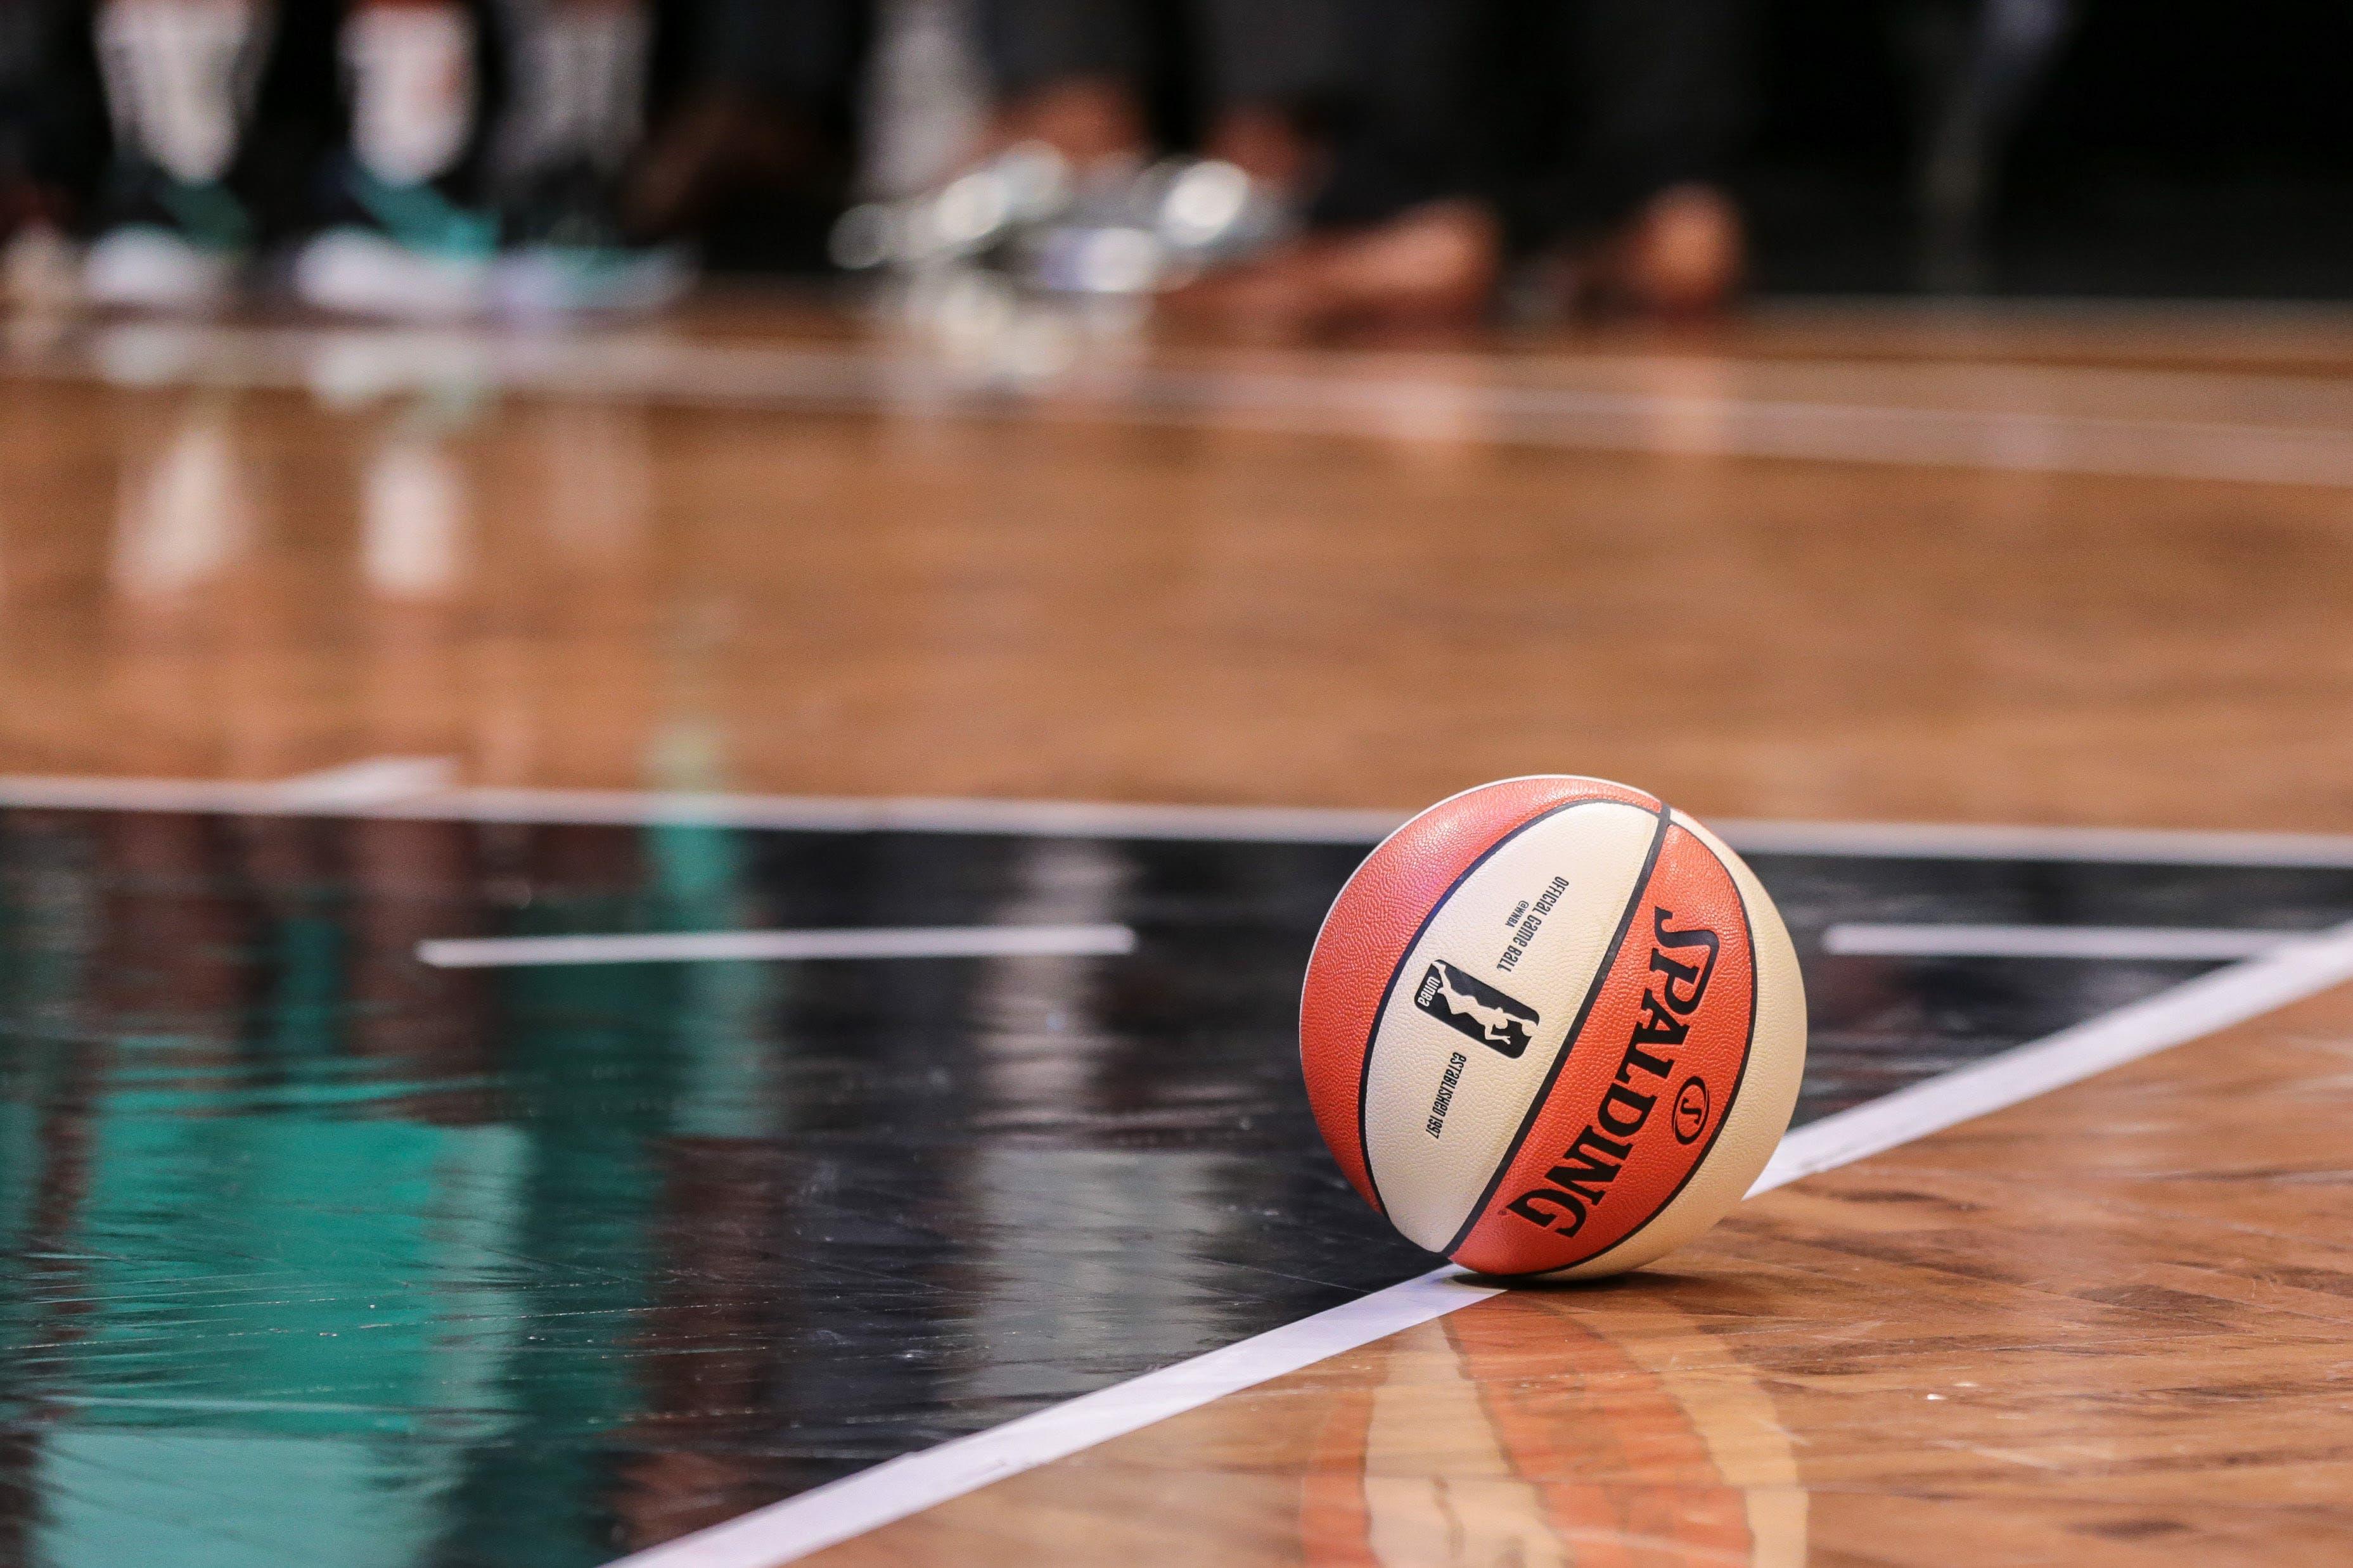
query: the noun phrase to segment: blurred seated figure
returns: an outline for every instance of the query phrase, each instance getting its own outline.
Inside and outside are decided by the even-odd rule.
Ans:
[[[1473,321],[1493,306],[1508,265],[1518,260],[1549,309],[1694,314],[1719,309],[1738,287],[1744,256],[1741,221],[1724,184],[1746,113],[1750,0],[983,0],[983,36],[998,97],[981,165],[922,205],[849,226],[843,260],[911,262],[944,251],[1028,258],[1034,279],[1055,284],[1055,243],[1037,237],[1091,209],[1111,213],[1082,227],[1106,258],[1111,235],[1142,231],[1157,247],[1132,242],[1131,265],[1101,267],[1102,280],[1152,288],[1184,312],[1268,329]],[[1216,242],[1186,256],[1154,214],[1181,192],[1207,216],[1234,215]],[[1219,190],[1198,170],[1152,165],[1155,150],[1174,145],[1228,172]]]
[[[1743,224],[1726,186],[1751,92],[1750,0],[1572,0],[1567,5],[1511,4],[1492,0],[1365,0],[1352,33],[1350,90],[1330,120],[1329,172],[1310,232],[1251,265],[1204,282],[1186,303],[1250,323],[1282,328],[1359,321],[1439,321],[1469,320],[1490,307],[1507,262],[1516,260],[1530,284],[1522,301],[1544,312],[1706,315],[1727,304],[1742,280]]]
[[[349,131],[343,145],[302,180],[290,279],[300,299],[318,308],[375,316],[451,319],[495,308],[527,310],[638,307],[661,301],[684,285],[682,259],[629,245],[618,221],[619,179],[638,141],[646,89],[648,0],[346,0],[323,59],[292,50],[280,73],[338,78]],[[321,14],[254,0],[97,0],[94,26],[116,150],[102,197],[102,229],[84,261],[83,291],[93,303],[191,310],[215,310],[235,297],[264,237],[253,176],[282,128],[257,123],[266,72],[280,37]],[[508,64],[493,124],[486,66],[494,39]]]
[[[1669,317],[1707,314],[1727,304],[1741,284],[1746,243],[1729,185],[1757,90],[1753,0],[1577,0],[1533,55],[1538,90],[1566,99],[1567,117],[1546,115],[1550,168],[1520,194],[1504,197],[1514,231],[1554,268],[1555,301],[1575,310],[1625,310]]]

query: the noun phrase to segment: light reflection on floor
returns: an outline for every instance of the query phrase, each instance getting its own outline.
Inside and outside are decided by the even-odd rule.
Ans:
[[[1428,1267],[1349,1194],[1315,1140],[1298,1086],[1292,1035],[1298,973],[1322,911],[1359,851],[1339,847],[17,810],[0,815],[0,1559],[77,1568],[127,1563],[590,1565],[889,1458],[1276,1326]],[[2353,872],[1759,857],[1806,955],[1816,1035],[1802,1119],[2063,1026],[2198,973],[2200,965],[1821,958],[1818,933],[1835,920],[1926,920],[2316,926],[2353,912]],[[1124,921],[1141,935],[1134,956],[874,963],[647,965],[483,973],[427,970],[412,955],[429,937],[902,923]]]

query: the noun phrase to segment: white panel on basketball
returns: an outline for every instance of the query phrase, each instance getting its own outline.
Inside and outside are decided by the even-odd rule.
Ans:
[[[1368,1164],[1385,1210],[1400,1231],[1421,1247],[1442,1251],[1478,1201],[1558,1054],[1631,898],[1659,823],[1655,814],[1629,804],[1595,800],[1563,808],[1509,839],[1466,877],[1435,914],[1405,961],[1373,1034],[1363,1111]],[[1438,960],[1538,1016],[1515,1059],[1424,1008],[1416,999]],[[1435,1005],[1481,1024],[1476,999],[1458,993],[1459,1007],[1439,995]],[[1511,968],[1503,963],[1531,914],[1540,921]]]

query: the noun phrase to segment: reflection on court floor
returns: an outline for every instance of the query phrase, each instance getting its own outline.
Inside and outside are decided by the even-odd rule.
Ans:
[[[1319,1436],[1300,1511],[1303,1558],[1315,1568],[1400,1568],[1430,1563],[1513,1563],[1527,1568],[1567,1568],[1598,1552],[1609,1560],[1637,1541],[1662,1562],[1718,1562],[1787,1568],[1807,1562],[1807,1502],[1789,1435],[1778,1422],[1768,1389],[1692,1319],[1665,1300],[1649,1302],[1643,1334],[1612,1337],[1582,1321],[1574,1296],[1541,1290],[1510,1296],[1403,1333],[1364,1352],[1378,1374],[1335,1401]],[[1433,1434],[1444,1434],[1453,1459],[1443,1477],[1429,1473]]]
[[[1317,1142],[1298,1087],[1293,1031],[1298,974],[1321,916],[1362,846],[924,832],[839,832],[26,808],[0,812],[0,1560],[90,1568],[126,1563],[591,1565],[913,1450],[1292,1321],[1429,1267],[1348,1192]],[[2353,870],[1759,854],[1805,960],[1816,1027],[1801,1121],[2104,1012],[2213,967],[2215,959],[1824,952],[1834,925],[2313,930],[2353,914]],[[1523,1478],[1514,1458],[1567,1441],[1682,1445],[1705,1503],[1675,1517],[1754,1545],[1803,1539],[1803,1511],[1767,1448],[1679,1422],[1675,1380],[1707,1366],[1634,1366],[1602,1341],[1564,1340],[1571,1377],[1539,1398],[1485,1388],[1479,1340],[1505,1312],[1430,1325],[1383,1351],[1420,1384],[1452,1378],[1494,1441],[1473,1533],[1490,1545],[1570,1540],[1588,1514],[1622,1534],[1643,1500]],[[484,938],[979,927],[1129,930],[1134,947],[995,956],[446,967],[419,961],[421,944]],[[1435,1523],[1427,1483],[1382,1476],[1379,1394],[1324,1439],[1363,1451],[1362,1487],[1303,1502],[1333,1561],[1413,1562]]]

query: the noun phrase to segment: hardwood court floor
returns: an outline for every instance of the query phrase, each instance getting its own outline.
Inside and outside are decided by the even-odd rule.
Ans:
[[[1299,353],[1165,345],[1057,381],[987,364],[914,372],[903,344],[838,316],[736,308],[574,344],[248,327],[14,332],[0,414],[0,771],[269,779],[375,755],[446,756],[473,784],[1410,806],[1491,776],[1562,769],[1626,776],[1704,816],[1941,819],[2343,831],[2352,828],[2353,328],[2345,319],[1770,317],[1715,338]],[[2353,1533],[2345,1138],[2352,1005],[2344,992],[1762,1199],[1670,1266],[1599,1290],[1514,1293],[951,1503],[839,1549],[855,1562],[1971,1562],[2343,1561]],[[708,1457],[678,1450],[687,1494]]]
[[[2353,642],[2331,634],[2353,605],[2353,405],[2315,354],[2348,340],[2341,325],[2248,324],[2232,360],[2212,321],[2191,321],[2170,363],[2161,321],[2026,318],[1973,336],[1906,318],[1766,322],[1715,340],[1540,345],[1519,353],[1165,350],[1101,373],[1088,396],[971,379],[890,389],[896,349],[831,319],[733,311],[586,346],[520,393],[461,341],[315,335],[280,389],[234,332],[172,345],[82,332],[18,363],[76,374],[0,381],[1,769],[269,777],[384,752],[450,755],[473,782],[1406,806],[1492,776],[1559,769],[1632,777],[1699,814],[2342,827]],[[758,389],[783,375],[802,392],[720,406],[680,395],[701,370]],[[1921,455],[1915,464],[1736,455],[1777,449]],[[2318,477],[2302,484],[2179,477],[2183,453],[2211,470]]]
[[[1514,1291],[943,1506],[809,1560],[818,1563],[1370,1564],[1446,1563],[2342,1563],[2353,1538],[2353,1272],[2343,1128],[2353,1112],[2353,993],[2342,992],[1755,1201],[1673,1259],[1601,1289]]]

